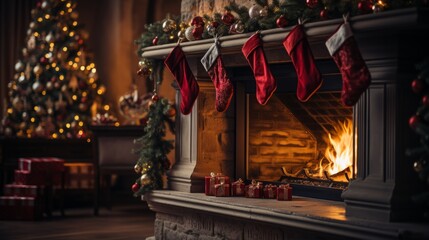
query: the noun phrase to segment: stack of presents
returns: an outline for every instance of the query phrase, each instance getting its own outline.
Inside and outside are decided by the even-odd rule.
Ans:
[[[92,190],[94,186],[94,175],[92,163],[65,163],[64,159],[50,157],[48,158],[19,158],[19,170],[15,170],[13,183],[4,186],[4,196],[0,196],[0,220],[37,220],[42,219],[45,214],[51,216],[54,203],[54,196],[58,189],[61,190],[60,195],[60,206],[61,214],[64,215],[63,200],[64,190]]]
[[[19,169],[15,170],[13,183],[4,186],[4,196],[0,196],[0,219],[5,220],[35,220],[43,218],[43,213],[51,214],[51,210],[53,191],[54,187],[63,186],[64,170],[64,160],[57,158],[19,158]]]
[[[219,173],[211,173],[210,176],[205,176],[205,194],[210,196],[225,197],[234,196],[238,196],[250,198],[257,198],[276,199],[280,201],[288,201],[292,200],[292,187],[288,184],[282,184],[278,186],[273,184],[268,184],[264,185],[262,182],[258,182],[254,180],[249,184],[246,185],[240,178],[237,181],[230,183],[230,178]]]

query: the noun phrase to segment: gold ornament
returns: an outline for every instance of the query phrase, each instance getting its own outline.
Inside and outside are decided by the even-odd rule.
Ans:
[[[259,16],[261,17],[265,17],[268,16],[268,7],[264,6],[266,7],[262,8],[259,12]]]
[[[151,183],[151,179],[150,178],[147,174],[143,174],[140,178],[141,185],[147,185]]]
[[[171,19],[167,19],[163,22],[162,27],[163,31],[165,32],[169,32],[175,30],[177,27],[177,25],[175,21]]]
[[[190,26],[185,22],[181,22],[179,26],[180,30],[184,30]]]
[[[137,173],[141,173],[140,172],[142,169],[143,168],[139,165],[137,163],[134,167],[134,171]]]
[[[33,70],[34,74],[36,74],[36,76],[40,75],[43,71],[42,67],[38,64],[38,65],[35,66]]]

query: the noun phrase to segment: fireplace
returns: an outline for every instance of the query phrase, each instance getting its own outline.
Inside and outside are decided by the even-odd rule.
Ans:
[[[272,65],[271,69],[278,80],[278,87],[275,93],[266,105],[261,105],[257,102],[255,94],[255,84],[248,68],[234,68],[230,70],[238,92],[244,92],[243,99],[237,101],[235,116],[236,126],[245,126],[244,134],[236,136],[236,151],[241,152],[245,159],[241,165],[237,163],[236,168],[243,168],[245,173],[245,181],[255,180],[274,184],[290,183],[294,188],[296,194],[313,197],[336,200],[341,200],[341,193],[356,174],[356,132],[353,122],[353,108],[344,106],[340,101],[341,91],[341,77],[333,62],[328,60],[319,61],[318,66],[326,77],[322,87],[306,102],[300,102],[296,96],[296,78],[295,71],[290,63]],[[210,104],[205,104],[203,108],[214,108]]]
[[[306,24],[306,30],[312,50],[325,83],[309,103],[299,103],[295,98],[296,81],[295,72],[281,43],[289,29],[273,29],[262,32],[265,52],[278,84],[278,89],[267,106],[254,105],[255,93],[250,70],[240,50],[250,34],[244,34],[222,37],[221,44],[225,63],[235,87],[234,98],[228,110],[222,114],[215,111],[215,92],[212,82],[199,62],[201,57],[212,43],[212,39],[181,44],[200,87],[200,92],[191,115],[177,115],[176,148],[176,163],[168,175],[169,191],[155,191],[145,196],[151,208],[157,212],[155,235],[161,239],[173,239],[178,236],[202,235],[220,239],[249,239],[330,238],[391,239],[412,236],[429,236],[428,230],[421,224],[414,223],[420,216],[420,209],[411,202],[411,196],[418,191],[421,184],[412,168],[412,162],[405,155],[405,150],[417,142],[417,138],[408,126],[408,119],[415,111],[419,101],[409,86],[415,75],[414,63],[429,54],[428,39],[424,34],[429,28],[427,13],[411,8],[375,14],[358,16],[350,20],[363,56],[370,70],[373,79],[369,88],[353,108],[346,108],[337,103],[341,87],[341,78],[324,45],[325,41],[341,22],[340,19]],[[241,178],[248,180],[255,178],[269,182],[287,181],[294,183],[294,200],[286,202],[240,198],[217,198],[203,195],[204,177],[212,172],[221,172],[235,179]],[[316,165],[325,159],[328,146],[323,132],[332,132],[338,122],[347,125],[351,122],[352,166],[331,174],[325,165],[320,172]],[[143,57],[163,59],[171,50],[174,44],[146,48]],[[266,122],[253,121],[259,116],[269,118],[265,111],[271,111],[270,120],[277,117],[276,128],[269,133],[262,136],[255,126],[268,126]],[[283,148],[268,148],[269,143],[284,144]],[[285,131],[294,132],[287,143],[281,137],[291,136]],[[285,129],[286,122],[294,125],[293,129]],[[180,103],[179,91],[175,102]],[[304,134],[306,141],[298,138]]]

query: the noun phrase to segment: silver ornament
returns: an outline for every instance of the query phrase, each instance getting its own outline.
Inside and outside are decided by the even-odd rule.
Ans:
[[[209,24],[206,28],[209,35],[214,36],[216,32],[216,28],[210,25]]]
[[[249,10],[249,17],[252,18],[258,18],[260,16],[260,12],[261,8],[259,5],[253,5]]]
[[[24,64],[20,61],[18,61],[15,65],[15,70],[16,72],[20,72],[24,70]]]
[[[193,35],[193,31],[195,27],[193,26],[188,27],[185,31],[185,36],[188,41],[192,41],[195,40],[195,39]]]
[[[243,33],[245,30],[245,25],[240,21],[236,23],[235,26],[235,32],[238,33]]]

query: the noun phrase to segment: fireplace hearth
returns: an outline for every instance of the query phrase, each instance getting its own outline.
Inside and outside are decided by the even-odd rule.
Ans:
[[[415,111],[419,100],[411,91],[410,84],[415,75],[414,64],[429,55],[428,37],[424,35],[429,29],[428,12],[413,8],[352,17],[350,21],[363,57],[371,72],[372,83],[353,108],[343,108],[330,102],[328,95],[338,96],[341,83],[338,71],[333,65],[324,43],[343,20],[339,19],[305,24],[306,32],[314,55],[325,82],[314,98],[316,106],[323,100],[338,112],[330,112],[343,118],[327,118],[329,123],[351,121],[353,134],[353,163],[351,169],[329,174],[325,168],[316,178],[314,165],[301,166],[324,158],[325,141],[320,133],[333,127],[324,125],[321,117],[309,109],[298,108],[293,94],[296,87],[296,76],[289,58],[281,43],[291,28],[262,31],[265,52],[278,84],[276,95],[269,102],[288,109],[287,114],[293,115],[314,143],[296,140],[301,133],[294,133],[287,146],[298,148],[307,144],[311,147],[294,151],[289,165],[286,160],[293,151],[282,148],[257,150],[254,145],[266,146],[269,139],[266,134],[259,139],[250,137],[256,129],[247,116],[254,119],[258,107],[265,111],[272,107],[270,118],[277,115],[284,121],[292,119],[281,115],[276,107],[248,104],[254,99],[251,72],[241,52],[241,47],[251,34],[240,34],[221,38],[222,53],[230,76],[235,86],[234,98],[229,109],[223,113],[215,112],[215,92],[212,82],[199,62],[201,57],[214,41],[208,39],[181,44],[200,87],[200,93],[190,115],[178,115],[176,123],[176,163],[168,175],[169,191],[156,191],[145,196],[151,208],[157,212],[155,235],[161,239],[176,239],[171,236],[206,236],[211,239],[285,239],[344,239],[386,239],[410,237],[418,239],[428,237],[429,233],[422,223],[415,223],[422,217],[419,209],[411,200],[411,196],[419,190],[421,184],[412,168],[412,161],[405,156],[405,150],[417,142],[417,138],[408,126],[408,119]],[[222,198],[203,196],[204,177],[211,172],[221,172],[235,179],[245,179],[260,178],[267,182],[289,181],[302,188],[294,188],[294,199],[289,202],[270,201],[266,199]],[[170,52],[174,43],[146,48],[143,57],[162,59]],[[322,200],[336,194],[341,201]],[[296,111],[308,111],[307,115],[297,117]],[[263,152],[262,157],[255,157],[258,151]],[[179,91],[175,102],[180,103]],[[327,113],[332,109],[320,107]],[[312,160],[295,161],[306,157]]]

